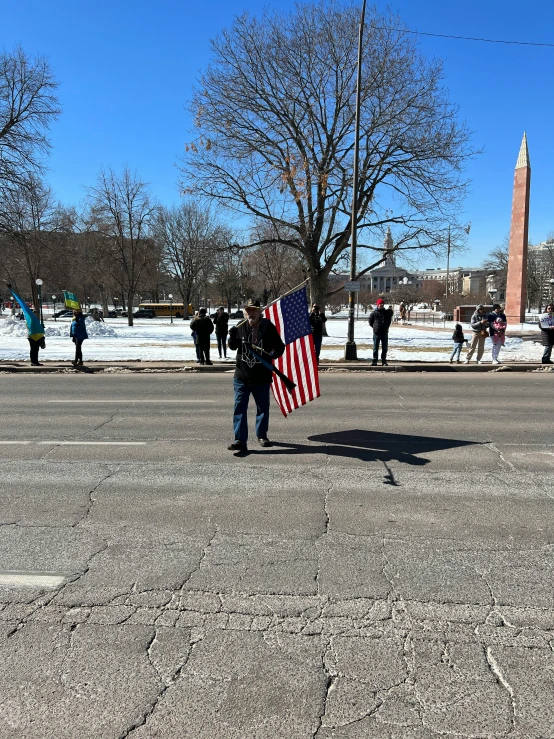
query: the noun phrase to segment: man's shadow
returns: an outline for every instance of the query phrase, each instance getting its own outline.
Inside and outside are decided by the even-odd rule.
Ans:
[[[307,441],[317,442],[313,445],[274,441],[269,448],[263,450],[249,450],[248,453],[263,454],[324,454],[329,456],[350,458],[365,462],[379,461],[385,463],[395,460],[408,465],[422,466],[428,464],[431,460],[421,455],[432,452],[481,443],[471,441],[421,436],[410,434],[399,434],[355,429],[310,436]]]

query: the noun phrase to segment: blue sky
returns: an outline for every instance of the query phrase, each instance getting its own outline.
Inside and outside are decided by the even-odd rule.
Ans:
[[[4,5],[0,43],[7,50],[20,42],[27,52],[46,54],[60,83],[59,93],[64,112],[53,128],[49,180],[58,198],[67,204],[80,201],[102,165],[118,169],[127,164],[149,182],[157,198],[168,204],[178,201],[176,160],[191,137],[191,122],[185,109],[194,80],[210,58],[210,39],[245,9],[256,14],[263,5],[249,0],[159,1],[129,0],[71,0],[22,0]],[[466,265],[478,266],[492,248],[501,243],[509,229],[513,172],[524,128],[528,135],[532,172],[530,239],[543,240],[554,227],[554,48],[537,48],[420,37],[420,47],[426,55],[445,59],[446,86],[474,134],[474,144],[485,152],[469,165],[467,172],[472,181],[472,191],[465,205],[465,219],[473,223],[467,252],[458,259]],[[553,0],[439,0],[394,0],[388,5],[400,14],[410,29],[428,32],[551,43],[554,24]],[[282,9],[293,5],[291,0],[272,3]],[[440,266],[433,261],[421,264],[430,267]]]

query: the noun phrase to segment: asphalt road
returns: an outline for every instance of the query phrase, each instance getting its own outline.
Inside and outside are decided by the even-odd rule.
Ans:
[[[232,374],[1,375],[0,380],[0,612],[0,738],[277,739],[435,739],[443,736],[524,739],[554,737],[554,592],[553,563],[554,449],[552,445],[553,374],[333,374],[321,376],[323,397],[284,420],[274,406],[269,430],[274,446],[237,457],[224,448],[231,439]]]

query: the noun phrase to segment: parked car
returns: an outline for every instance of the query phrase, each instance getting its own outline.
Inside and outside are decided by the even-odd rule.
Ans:
[[[57,319],[57,318],[68,317],[73,316],[73,310],[71,309],[66,309],[55,312],[52,316]]]
[[[234,318],[235,319],[244,317],[244,314],[242,310],[238,310],[230,314],[230,318]]]
[[[134,318],[155,318],[156,314],[154,310],[146,309],[141,309],[136,311],[133,315]]]

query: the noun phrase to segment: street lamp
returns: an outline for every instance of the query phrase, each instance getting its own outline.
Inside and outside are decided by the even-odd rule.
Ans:
[[[172,308],[173,296],[174,295],[170,294],[168,296],[170,303],[170,323],[173,324],[173,317]]]
[[[37,291],[39,306],[39,310],[40,320],[43,325],[43,319],[42,296],[42,290],[43,280],[38,277],[35,281],[37,287]]]
[[[56,295],[52,295],[53,305],[53,313],[55,322],[57,322],[56,313],[56,303],[57,297]]]
[[[353,173],[351,231],[350,274],[350,282],[355,281],[356,274],[357,221],[358,217],[359,148],[360,128],[360,121],[362,74],[362,50],[366,5],[366,0],[363,0],[359,29],[357,72],[356,107],[355,126]],[[354,335],[354,327],[356,292],[349,291],[349,307],[347,341],[345,347],[345,360],[357,360],[357,350]]]

